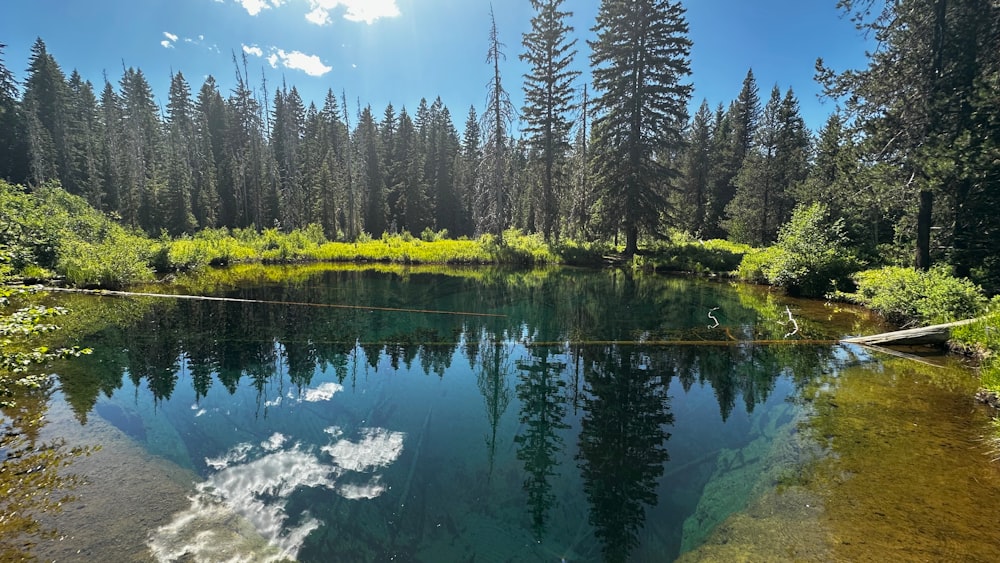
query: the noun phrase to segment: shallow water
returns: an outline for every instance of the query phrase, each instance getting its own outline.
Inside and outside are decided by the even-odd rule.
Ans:
[[[999,539],[993,531],[1000,483],[983,440],[988,416],[969,400],[975,382],[969,372],[878,357],[833,342],[842,335],[879,329],[863,312],[811,302],[785,301],[757,289],[710,282],[585,271],[373,270],[314,267],[250,269],[181,281],[171,289],[243,300],[248,302],[74,297],[65,300],[79,315],[68,322],[95,354],[59,366],[60,389],[48,431],[80,444],[113,444],[71,467],[92,481],[78,492],[82,506],[48,518],[65,539],[38,544],[39,556],[73,561],[75,551],[126,560],[207,561],[584,561],[755,560],[977,560]],[[791,333],[785,306],[795,316],[800,332]],[[362,308],[316,307],[304,304],[352,305]],[[110,476],[119,486],[95,486]],[[122,514],[106,507],[127,504]]]

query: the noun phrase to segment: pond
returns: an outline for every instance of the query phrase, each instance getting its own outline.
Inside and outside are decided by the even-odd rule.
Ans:
[[[988,412],[971,400],[976,378],[962,366],[876,355],[836,342],[843,335],[876,332],[884,328],[860,309],[788,299],[751,286],[612,271],[318,267],[248,267],[209,272],[140,291],[213,296],[213,300],[72,295],[52,297],[72,309],[62,335],[92,348],[94,354],[58,364],[44,432],[73,446],[101,446],[62,469],[82,480],[61,512],[39,517],[57,536],[39,541],[34,552],[42,559],[132,561],[476,561],[989,560],[999,542],[1000,477],[986,438],[992,431]]]

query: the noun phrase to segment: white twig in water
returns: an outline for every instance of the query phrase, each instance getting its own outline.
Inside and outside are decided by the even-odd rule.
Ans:
[[[713,325],[709,325],[708,328],[711,329],[718,327],[720,324],[719,320],[713,315],[713,312],[719,309],[721,307],[713,307],[708,313],[708,317],[714,321],[716,323]]]
[[[786,313],[788,317],[788,321],[784,322],[779,321],[777,322],[783,326],[788,325],[788,322],[792,323],[794,330],[790,332],[785,334],[783,338],[787,338],[796,335],[799,331],[799,326],[793,316],[788,306],[786,304]]]

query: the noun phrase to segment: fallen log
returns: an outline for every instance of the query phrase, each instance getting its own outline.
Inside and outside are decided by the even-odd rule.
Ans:
[[[902,330],[866,336],[861,336],[843,339],[841,342],[871,346],[899,346],[932,345],[943,346],[950,340],[952,328],[972,323],[978,319],[967,319],[960,321],[911,329]]]

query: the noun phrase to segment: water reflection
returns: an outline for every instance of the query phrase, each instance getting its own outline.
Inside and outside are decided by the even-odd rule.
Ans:
[[[187,558],[203,561],[251,559],[258,561],[279,561],[296,558],[307,536],[322,524],[305,510],[291,514],[287,508],[290,496],[308,489],[321,488],[334,491],[347,500],[373,500],[387,490],[378,471],[392,464],[402,454],[405,434],[381,428],[361,428],[357,440],[344,439],[344,430],[330,426],[323,431],[330,436],[330,442],[320,448],[319,454],[298,443],[288,445],[290,437],[277,433],[258,444],[240,443],[218,457],[205,459],[205,463],[214,470],[205,481],[198,484],[190,508],[174,516],[172,521],[156,531],[150,541],[150,549],[159,561],[172,561]]]
[[[754,307],[779,309],[774,303],[713,284],[604,272],[555,271],[469,279],[456,275],[394,276],[362,271],[332,271],[286,283],[235,284],[219,294],[273,303],[162,300],[118,326],[104,326],[81,338],[96,352],[60,369],[69,402],[82,423],[95,411],[153,452],[202,474],[189,508],[156,532],[149,546],[162,559],[189,557],[212,560],[224,549],[265,560],[379,559],[394,556],[432,560],[495,558],[523,560],[625,560],[679,552],[685,521],[698,508],[711,526],[747,501],[743,496],[722,508],[699,507],[699,495],[713,477],[719,451],[737,451],[760,437],[764,414],[754,412],[776,393],[779,404],[792,389],[776,382],[809,378],[826,368],[834,349],[814,346],[804,354],[749,342],[784,335],[785,328]],[[275,305],[273,301],[370,305],[504,314],[503,319]],[[706,328],[704,316],[714,307],[726,331]],[[802,320],[804,334],[823,336],[819,327]]]
[[[47,386],[16,397],[16,405],[3,407],[0,411],[0,501],[0,561],[22,561],[35,559],[31,552],[38,541],[52,539],[58,535],[57,530],[43,526],[40,519],[43,515],[60,512],[64,505],[74,499],[71,493],[79,484],[78,476],[67,471],[73,458],[82,455],[88,455],[94,448],[68,447],[63,439],[46,440],[41,437],[52,391]]]
[[[478,352],[479,369],[477,375],[477,385],[483,398],[489,429],[486,439],[488,458],[488,478],[492,477],[496,452],[498,425],[512,398],[512,393],[508,383],[508,377],[511,373],[510,352],[510,344],[503,338],[484,331],[477,346]]]
[[[549,347],[532,347],[530,356],[517,364],[519,374],[516,390],[521,406],[519,418],[523,430],[513,439],[517,445],[517,457],[524,465],[525,476],[523,486],[531,516],[532,531],[536,541],[541,541],[545,535],[549,509],[556,501],[551,481],[559,476],[557,471],[564,444],[560,432],[570,427],[564,421],[567,399],[565,393],[566,384],[562,377],[567,364],[552,358],[554,350]]]
[[[657,505],[657,483],[669,458],[665,445],[670,435],[665,429],[674,422],[666,392],[671,373],[657,363],[655,356],[636,351],[607,346],[586,359],[589,368],[585,377],[588,396],[584,402],[585,415],[582,422],[579,440],[579,462],[584,481],[584,491],[590,502],[590,522],[601,542],[605,561],[625,561],[639,543],[639,534],[644,526],[646,508]]]

